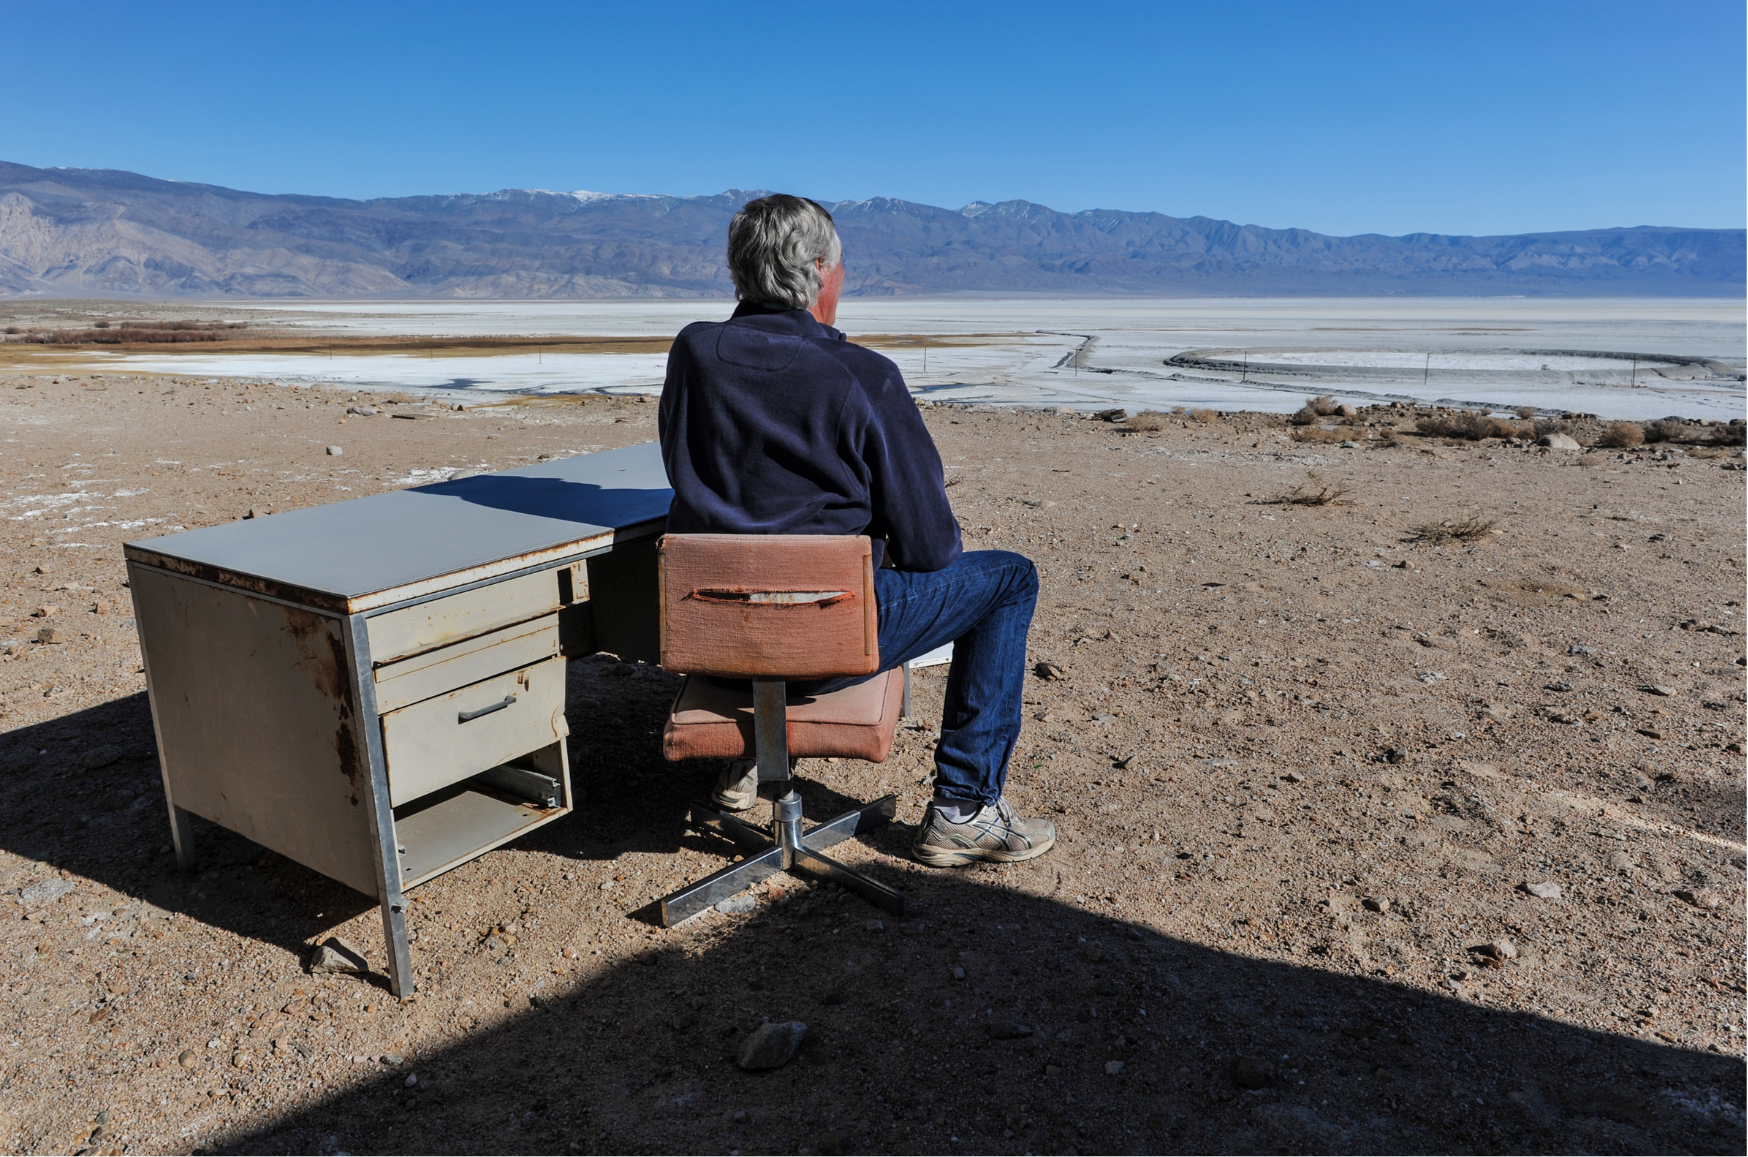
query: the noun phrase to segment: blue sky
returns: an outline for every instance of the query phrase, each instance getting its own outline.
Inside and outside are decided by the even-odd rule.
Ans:
[[[1060,209],[1142,209],[1336,233],[1500,233],[1645,224],[1740,228],[1745,222],[1744,4],[1730,3],[1411,3],[950,3],[687,4],[83,3],[0,2],[8,59],[0,83],[0,159],[33,165],[116,168],[259,191],[370,197],[527,187],[703,195],[733,187],[782,189],[833,200],[888,195],[942,206],[1021,197]]]

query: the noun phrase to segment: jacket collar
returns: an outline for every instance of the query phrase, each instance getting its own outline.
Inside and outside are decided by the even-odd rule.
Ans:
[[[837,329],[821,324],[807,310],[790,308],[771,304],[742,301],[737,306],[730,318],[731,322],[753,321],[759,329],[805,337],[830,340],[845,340],[845,335]]]

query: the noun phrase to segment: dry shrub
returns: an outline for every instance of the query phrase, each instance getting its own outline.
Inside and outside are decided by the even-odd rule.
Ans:
[[[1343,479],[1332,482],[1315,471],[1308,473],[1309,483],[1296,485],[1285,493],[1272,500],[1272,504],[1307,506],[1323,506],[1335,504],[1347,504],[1341,500],[1355,489],[1355,485],[1351,480]]]
[[[1655,443],[1685,441],[1688,435],[1687,424],[1680,416],[1672,416],[1644,424],[1642,430],[1645,441]]]
[[[1126,424],[1126,429],[1131,432],[1152,432],[1164,430],[1169,426],[1169,420],[1166,415],[1156,411],[1144,411],[1128,417]]]
[[[1427,435],[1474,440],[1489,438],[1507,438],[1530,437],[1530,429],[1519,424],[1476,413],[1459,413],[1444,415],[1434,415],[1417,419],[1416,432]]]
[[[1339,413],[1340,407],[1339,403],[1330,395],[1321,395],[1309,400],[1305,405],[1318,416],[1324,417],[1333,416]]]
[[[1630,448],[1642,445],[1645,441],[1645,432],[1638,424],[1627,422],[1615,422],[1609,424],[1597,439],[1595,444],[1599,447],[1608,448]]]
[[[1571,424],[1563,420],[1547,419],[1539,419],[1534,422],[1532,428],[1532,436],[1537,439],[1554,434],[1571,434]]]
[[[1482,520],[1478,516],[1472,515],[1460,521],[1447,520],[1443,522],[1422,524],[1411,528],[1419,540],[1436,544],[1447,541],[1467,541],[1486,536],[1494,530],[1495,522],[1491,520]]]
[[[1326,429],[1312,424],[1294,429],[1290,436],[1293,442],[1336,443],[1349,440],[1350,436],[1347,432],[1335,429]]]
[[[1527,405],[1517,407],[1514,412],[1519,419],[1526,420],[1531,420],[1535,418],[1536,414],[1535,408]]]
[[[1318,418],[1318,413],[1308,405],[1307,405],[1291,415],[1288,420],[1292,424],[1296,426],[1308,426],[1314,424]]]
[[[1199,408],[1189,412],[1189,417],[1194,421],[1204,424],[1210,424],[1218,420],[1218,415],[1213,409]]]

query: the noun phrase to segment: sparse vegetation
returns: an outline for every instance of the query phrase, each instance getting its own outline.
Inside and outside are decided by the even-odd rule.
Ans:
[[[1474,515],[1459,521],[1448,520],[1438,523],[1426,523],[1411,528],[1419,541],[1436,544],[1448,541],[1469,541],[1489,535],[1494,531],[1496,523],[1492,520],[1484,520]]]
[[[1290,420],[1295,425],[1310,425],[1315,423],[1318,418],[1336,416],[1342,408],[1332,395],[1321,395],[1308,400],[1302,408],[1293,415]]]
[[[1433,415],[1416,419],[1416,430],[1419,434],[1469,440],[1520,438],[1539,436],[1531,426],[1472,412]]]
[[[1519,419],[1526,420],[1532,420],[1536,415],[1536,408],[1526,405],[1515,408],[1514,412]]]
[[[1329,505],[1344,504],[1345,496],[1353,492],[1356,486],[1351,480],[1343,479],[1332,481],[1317,472],[1308,472],[1308,482],[1294,486],[1285,493],[1272,500],[1271,504],[1321,507]]]
[[[1198,408],[1189,412],[1190,419],[1203,424],[1210,424],[1218,420],[1218,415],[1215,411],[1205,408]]]
[[[1167,415],[1154,411],[1144,411],[1130,416],[1127,420],[1125,426],[1126,430],[1130,432],[1153,432],[1166,429],[1170,423]]]
[[[1615,422],[1609,424],[1597,439],[1595,445],[1605,448],[1630,448],[1643,445],[1646,439],[1644,429],[1636,423],[1626,422]]]
[[[85,329],[49,329],[8,327],[7,333],[23,343],[55,345],[126,344],[153,344],[221,341],[231,337],[235,331],[246,328],[247,322],[206,322],[186,320],[122,322],[118,327],[99,319]]]

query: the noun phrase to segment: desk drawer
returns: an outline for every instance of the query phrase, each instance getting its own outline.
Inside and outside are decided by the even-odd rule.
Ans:
[[[558,571],[552,570],[515,578],[368,618],[365,622],[373,664],[382,665],[508,625],[556,612],[560,604]]]
[[[381,716],[391,802],[396,806],[563,739],[569,732],[564,718],[565,660],[555,657],[418,702]]]
[[[523,668],[559,654],[559,616],[554,614],[497,630],[377,668],[374,672],[378,713],[386,713],[504,672]]]

